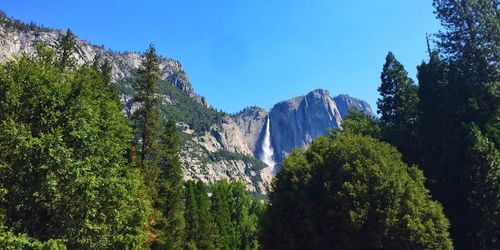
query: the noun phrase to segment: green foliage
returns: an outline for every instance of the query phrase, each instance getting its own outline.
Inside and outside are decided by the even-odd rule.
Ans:
[[[423,173],[414,166],[409,167],[401,161],[401,157],[396,149],[375,139],[347,131],[339,134],[333,134],[330,138],[320,137],[306,150],[296,150],[284,161],[282,170],[277,174],[270,197],[270,205],[265,217],[261,236],[263,249],[452,249],[447,229],[449,223],[442,211],[441,205],[431,199],[429,192],[424,186]]]
[[[72,32],[68,29],[65,34],[59,38],[56,48],[57,56],[58,54],[58,59],[57,63],[60,69],[63,70],[68,68],[72,68],[76,66],[76,60],[73,55],[76,53],[76,38]]]
[[[186,181],[186,244],[188,249],[217,249],[215,243],[218,237],[217,228],[210,210],[210,199],[208,195],[208,190],[205,184],[200,181],[196,182],[192,181]]]
[[[160,78],[159,59],[154,48],[151,44],[149,48],[144,54],[144,58],[138,72],[138,77],[134,85],[136,93],[133,100],[142,106],[135,112],[133,118],[135,122],[136,132],[139,138],[140,150],[139,148],[140,156],[139,161],[142,168],[152,168],[156,164],[157,154],[156,150],[157,146],[156,142],[160,128],[160,120],[158,108],[160,101],[158,96],[159,92],[157,85],[157,83]]]
[[[205,106],[197,102],[191,97],[174,86],[169,82],[165,81],[161,81],[158,83],[162,94],[168,96],[173,102],[173,104],[163,104],[160,108],[167,119],[172,119],[183,122],[189,125],[192,129],[198,133],[209,131],[210,127],[219,120],[225,114]]]
[[[246,155],[229,151],[225,150],[219,150],[217,151],[208,153],[208,157],[211,162],[217,162],[223,160],[233,160],[237,161],[240,160],[244,162],[246,166],[251,166],[250,169],[255,171],[259,171],[267,167],[267,165],[261,161],[257,160],[256,158]]]
[[[146,52],[134,86],[136,93],[133,100],[142,106],[134,114],[135,128],[138,138],[136,143],[139,147],[140,156],[137,163],[140,167],[146,188],[154,210],[149,221],[150,238],[148,242],[152,249],[182,249],[184,245],[184,232],[185,228],[184,213],[182,167],[180,159],[180,139],[175,122],[171,118],[161,132],[160,125],[161,121],[159,107],[161,100],[159,96],[160,90],[157,85],[160,78],[159,59],[152,45]]]
[[[479,220],[474,223],[469,223],[469,227],[474,227],[473,230],[476,231],[476,237],[482,239],[481,245],[484,246],[492,247],[499,243],[493,241],[500,239],[500,231],[498,231],[498,225],[500,225],[500,218],[497,213],[500,211],[500,183],[498,179],[500,175],[500,152],[493,142],[490,141],[486,136],[482,134],[478,126],[471,124],[467,129],[467,143],[471,145],[468,149],[467,155],[470,155],[471,169],[471,177],[473,184],[471,195],[468,200],[471,205],[470,210],[477,214]]]
[[[354,109],[349,109],[347,114],[342,124],[342,131],[349,131],[356,134],[360,134],[372,137],[372,138],[381,139],[381,128],[379,123],[374,117],[370,117],[358,110]]]
[[[0,248],[6,250],[30,249],[43,250],[63,250],[67,249],[64,243],[60,240],[54,240],[52,239],[45,242],[42,242],[35,239],[31,238],[24,234],[15,234],[11,232],[7,231],[2,227],[0,230]]]
[[[141,182],[138,173],[129,166],[124,157],[131,132],[121,112],[120,104],[111,98],[111,94],[104,89],[100,73],[88,65],[73,69],[60,70],[62,56],[47,49],[38,48],[40,53],[34,60],[23,56],[0,67],[0,186],[3,191],[0,202],[0,207],[5,216],[3,224],[9,233],[2,234],[17,244],[39,241],[48,246],[59,246],[62,242],[69,248],[128,248],[140,246],[144,238],[143,229],[148,209],[141,196]]]
[[[459,63],[460,67],[470,80],[477,83],[497,81],[500,73],[498,64],[500,60],[500,2],[496,0],[433,0],[433,5],[436,11],[437,16],[445,30],[438,34],[438,44],[443,53],[448,59]]]
[[[160,136],[160,165],[161,171],[158,180],[158,195],[157,208],[163,212],[165,220],[162,230],[165,247],[169,249],[182,249],[184,246],[184,232],[185,228],[184,211],[184,186],[180,156],[180,140],[176,124],[173,120],[169,120],[165,127],[163,132]]]
[[[419,106],[418,129],[422,150],[419,163],[424,170],[433,196],[443,204],[445,211],[451,222],[450,231],[457,249],[494,249],[500,247],[499,220],[500,181],[499,159],[500,123],[499,117],[500,103],[500,71],[498,67],[500,26],[498,1],[486,0],[464,0],[458,1],[434,0],[437,15],[445,29],[438,36],[439,51],[432,52],[428,63],[424,62],[418,69],[419,89]]]
[[[234,182],[230,183],[226,181],[213,183],[210,187],[212,193],[211,200],[211,208],[216,225],[217,225],[219,238],[216,243],[217,249],[258,249],[259,245],[257,240],[258,226],[258,217],[262,211],[262,205],[259,200],[252,198],[247,192],[243,183]]]
[[[447,72],[446,67],[446,63],[440,59],[437,51],[432,51],[430,59],[428,63],[424,62],[417,67],[418,71],[417,76],[419,84],[419,98],[418,109],[419,113],[417,123],[417,129],[422,150],[422,154],[419,163],[428,177],[430,172],[426,168],[428,164],[421,164],[432,162],[431,166],[435,164],[439,161],[440,147],[440,143],[445,135],[442,131],[446,124],[443,115],[445,113],[443,101],[446,94],[446,87],[447,83],[446,76]],[[429,178],[429,185],[434,178]],[[430,187],[432,191],[432,184]]]
[[[143,60],[139,69],[137,78],[133,86],[135,91],[134,101],[140,105],[140,108],[134,113],[132,118],[136,137],[135,144],[139,153],[138,157],[132,160],[140,169],[149,202],[153,205],[153,209],[149,216],[148,220],[149,224],[147,229],[149,236],[147,242],[153,248],[162,248],[166,244],[165,239],[166,238],[165,231],[166,219],[159,206],[162,205],[163,201],[159,193],[159,184],[162,180],[159,177],[161,170],[159,166],[159,151],[158,138],[160,131],[160,120],[158,108],[160,101],[158,97],[159,90],[156,84],[160,77],[159,60],[154,48],[151,44],[148,49],[144,54]]]
[[[32,22],[28,24],[21,21],[17,19],[9,18],[4,11],[0,10],[0,24],[8,29],[26,32],[33,31],[50,31],[51,29],[42,26],[36,25],[36,24]]]
[[[257,238],[259,230],[259,217],[263,213],[264,207],[261,201],[253,197],[245,190],[243,183],[222,181],[216,182],[208,187],[200,181],[196,182],[189,180],[186,184],[186,249],[259,249],[259,244]]]
[[[392,144],[402,152],[405,161],[415,163],[418,157],[415,154],[416,150],[414,146],[417,140],[415,124],[417,115],[418,91],[417,87],[407,75],[406,71],[401,63],[397,61],[392,52],[389,52],[381,74],[381,84],[378,90],[380,93],[381,97],[377,102],[378,109],[377,113],[381,114],[380,120],[382,128],[382,139]]]

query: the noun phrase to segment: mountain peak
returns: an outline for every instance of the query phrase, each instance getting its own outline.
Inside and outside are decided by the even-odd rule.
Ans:
[[[329,96],[329,91],[324,89],[320,89],[320,88],[309,92],[307,95],[314,95],[325,96]]]
[[[369,116],[374,116],[374,115],[370,106],[366,101],[352,97],[346,94],[341,94],[333,98],[337,106],[342,117],[346,116],[349,108],[354,108],[360,111]]]

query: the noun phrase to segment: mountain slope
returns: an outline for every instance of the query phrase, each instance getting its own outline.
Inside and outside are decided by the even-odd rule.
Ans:
[[[224,179],[243,181],[249,191],[266,194],[269,190],[272,176],[270,168],[258,160],[262,155],[262,141],[265,135],[265,128],[267,117],[271,120],[270,139],[275,152],[275,161],[279,163],[296,147],[306,147],[315,137],[326,134],[329,129],[339,127],[348,108],[353,107],[371,115],[371,109],[366,102],[344,95],[332,98],[327,90],[316,90],[305,95],[276,104],[269,113],[260,107],[249,107],[234,115],[230,115],[210,108],[206,99],[195,93],[179,61],[160,56],[161,80],[159,84],[162,100],[160,107],[163,120],[174,119],[182,132],[182,149],[181,156],[185,179],[198,179],[207,182]],[[112,66],[112,77],[120,93],[125,115],[131,115],[139,105],[132,102],[134,78],[143,56],[136,52],[115,52],[79,39],[76,39],[77,52],[74,56],[80,64],[93,62],[95,56],[99,56],[101,60],[108,59]],[[59,38],[65,32],[27,24],[11,19],[0,13],[0,64],[24,53],[34,56],[35,46],[40,41],[54,48]]]
[[[270,184],[270,174],[266,174],[263,164],[252,156],[251,152],[238,150],[226,143],[219,144],[209,131],[218,124],[222,124],[224,113],[218,112],[209,107],[207,99],[195,93],[179,61],[160,56],[161,82],[159,83],[163,102],[160,107],[164,119],[175,119],[183,132],[181,157],[183,162],[185,179],[200,179],[208,182],[223,179],[230,179],[242,181],[251,192],[266,193]],[[97,55],[102,60],[108,59],[112,67],[112,78],[120,92],[125,114],[130,115],[137,109],[137,104],[132,103],[132,97],[134,93],[132,86],[136,72],[142,60],[142,54],[135,52],[115,52],[77,38],[76,43],[77,52],[74,56],[78,64],[91,63]],[[59,38],[64,35],[65,31],[41,27],[33,24],[27,24],[7,17],[4,12],[0,12],[0,63],[8,61],[24,53],[32,57],[36,51],[35,47],[37,43],[42,42],[50,47],[55,47]],[[234,135],[227,129],[223,127],[221,133],[229,133],[229,138],[238,138],[238,135]]]
[[[55,47],[60,36],[64,35],[66,31],[45,28],[32,24],[28,25],[16,20],[9,18],[3,13],[0,12],[0,62],[4,62],[23,53],[30,55],[35,54],[35,47],[38,42],[42,42],[51,47]],[[77,38],[76,40],[77,52],[75,56],[79,64],[93,61],[97,55],[103,60],[108,59],[112,67],[112,79],[116,82],[121,83],[123,89],[132,88],[129,84],[141,62],[142,58],[141,54],[134,52],[114,52],[106,49],[102,46],[98,46]],[[208,106],[208,100],[196,94],[193,89],[186,74],[178,61],[164,57],[160,57],[160,61],[161,79],[167,81],[203,105]]]

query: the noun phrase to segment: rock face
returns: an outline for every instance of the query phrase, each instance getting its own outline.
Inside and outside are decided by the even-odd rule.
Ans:
[[[318,136],[326,134],[330,128],[338,128],[342,121],[342,117],[336,104],[330,96],[328,91],[319,89],[309,93],[305,96],[298,97],[277,104],[270,110],[271,130],[271,141],[274,151],[276,162],[281,162],[294,148],[307,146]]]
[[[15,20],[8,18],[4,13],[0,13],[0,63],[4,62],[14,57],[25,53],[30,56],[34,55],[36,51],[36,44],[42,42],[50,47],[56,48],[58,39],[62,36],[67,32],[65,31],[38,27],[34,25],[27,25]],[[113,52],[104,48],[103,46],[97,46],[83,40],[76,38],[77,53],[73,55],[79,64],[88,63],[92,62],[97,55],[103,60],[107,59],[111,63],[112,69],[112,79],[116,82],[118,82],[133,78],[136,71],[140,65],[142,59],[142,55],[136,52]],[[203,105],[208,106],[208,100],[196,94],[191,85],[188,78],[181,65],[178,61],[164,57],[160,57],[160,62],[161,78],[168,81],[194,99]]]
[[[217,125],[211,127],[211,136],[214,137],[222,149],[232,152],[248,155],[252,155],[251,145],[247,143],[245,139],[247,138],[243,130],[235,121],[234,117],[228,116],[224,116],[221,120]]]
[[[264,130],[265,120],[268,114],[265,110],[259,107],[250,107],[246,108],[234,116],[234,120],[236,124],[241,130],[243,134],[243,138],[245,143],[249,148],[254,155],[258,156],[260,153],[261,147],[260,149],[261,138],[263,135]]]
[[[369,116],[373,116],[373,114],[370,105],[365,101],[351,97],[351,96],[343,94],[344,95],[339,95],[333,98],[339,110],[341,116],[344,117],[346,116],[349,108],[354,108],[360,111]]]
[[[304,96],[300,96],[275,104],[269,113],[258,107],[249,107],[232,116],[224,117],[221,123],[212,127],[212,132],[211,136],[223,149],[248,155],[252,155],[260,160],[262,152],[262,144],[267,116],[269,116],[271,123],[271,142],[274,152],[274,160],[279,164],[294,148],[307,146],[318,136],[325,135],[328,131],[339,127],[349,108],[353,108],[373,117],[370,106],[364,101],[345,95],[340,95],[332,98],[327,90],[317,89]]]
[[[365,102],[343,94],[332,99],[328,91],[319,89],[302,96],[276,104],[269,113],[258,107],[249,107],[234,115],[223,115],[208,108],[208,101],[195,93],[179,61],[160,56],[161,79],[167,81],[181,91],[181,97],[160,92],[163,107],[179,107],[178,104],[184,103],[182,111],[189,110],[189,107],[202,106],[196,111],[219,115],[208,130],[196,131],[183,120],[178,120],[178,126],[183,133],[181,157],[185,179],[195,179],[209,182],[224,179],[243,181],[249,191],[265,194],[269,191],[272,176],[269,168],[262,162],[258,160],[262,153],[262,145],[267,117],[271,122],[270,136],[276,162],[280,163],[294,148],[307,146],[317,137],[327,133],[329,129],[339,127],[350,106],[372,116],[370,106]],[[10,19],[0,12],[0,64],[24,53],[32,57],[35,53],[35,44],[42,42],[52,47],[56,47],[59,37],[65,34],[65,31],[43,28],[33,25],[27,25],[15,20]],[[112,77],[121,90],[131,89],[130,85],[142,60],[141,54],[134,52],[114,52],[82,40],[76,39],[77,53],[73,55],[79,64],[92,62],[96,56],[109,61],[112,66]],[[139,108],[139,104],[133,102],[129,92],[124,91],[121,96],[124,114],[128,116],[132,114]]]

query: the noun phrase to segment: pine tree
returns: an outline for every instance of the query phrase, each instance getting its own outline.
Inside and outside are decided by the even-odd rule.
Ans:
[[[208,191],[206,185],[200,181],[195,182],[193,181],[186,181],[186,210],[185,214],[186,226],[186,248],[191,249],[216,249],[216,243],[218,240],[217,228],[210,210],[210,199],[208,195]]]
[[[217,249],[238,249],[237,235],[236,234],[231,215],[231,204],[232,196],[230,187],[228,182],[217,182],[211,186],[212,195],[211,198],[211,210],[214,216],[214,220],[217,227],[220,238],[216,243]]]
[[[435,168],[431,169],[426,168],[429,166],[435,166],[440,160],[440,155],[442,151],[442,143],[446,134],[443,130],[446,124],[444,113],[445,113],[445,107],[444,103],[446,94],[447,83],[447,66],[445,62],[439,58],[439,53],[436,51],[431,51],[429,62],[424,62],[417,67],[418,71],[417,75],[419,86],[419,96],[417,128],[421,147],[423,149],[419,163],[428,178],[427,183],[431,190],[434,190],[434,180],[439,176],[443,174],[443,168],[439,169]]]
[[[159,178],[161,173],[160,162],[160,147],[159,143],[160,129],[160,115],[158,107],[160,103],[159,94],[159,90],[157,84],[160,78],[159,60],[154,48],[152,44],[144,54],[142,62],[138,72],[138,76],[134,86],[136,93],[133,100],[141,106],[133,115],[138,149],[137,165],[140,169],[150,202],[153,207],[153,211],[149,220],[150,224],[150,238],[147,242],[155,249],[164,248],[167,238],[165,228],[167,223],[167,219],[162,211],[162,198],[159,193],[159,184],[163,181]]]
[[[435,8],[437,16],[445,30],[439,33],[438,45],[446,57],[453,61],[460,62],[462,69],[469,79],[477,84],[497,81],[500,73],[498,70],[498,64],[500,60],[500,27],[499,23],[500,7],[500,2],[496,0],[434,0],[433,5]]]
[[[380,120],[382,127],[382,138],[386,141],[397,147],[402,153],[405,161],[412,163],[416,162],[418,157],[415,154],[417,150],[414,146],[417,140],[416,131],[417,105],[418,101],[417,88],[408,76],[406,71],[401,63],[397,61],[392,52],[389,52],[381,74],[381,84],[378,90],[380,93],[381,97],[377,102],[378,109],[377,113],[381,114]]]
[[[199,230],[196,236],[197,241],[197,245],[199,249],[216,249],[215,243],[217,240],[218,236],[215,224],[210,209],[210,199],[208,193],[207,186],[203,182],[199,181],[196,184],[196,192],[197,198],[199,225]]]
[[[119,101],[119,93],[116,85],[113,83],[112,78],[112,66],[108,59],[107,58],[103,60],[99,54],[97,54],[94,58],[92,64],[92,68],[100,73],[100,74],[104,88],[108,90],[112,95],[114,99]]]
[[[245,187],[241,182],[231,182],[229,184],[231,192],[231,201],[230,205],[232,214],[232,219],[234,227],[236,248],[239,249],[259,249],[259,244],[257,240],[258,236],[258,218],[262,213],[262,207],[260,201],[250,196]],[[216,217],[218,213],[214,213],[214,217]]]
[[[499,248],[500,236],[497,229],[500,225],[498,213],[499,207],[498,201],[500,197],[500,176],[498,152],[500,137],[500,127],[499,114],[500,106],[499,77],[500,71],[498,67],[499,53],[499,2],[494,0],[434,0],[437,15],[445,29],[438,36],[438,44],[441,54],[434,52],[431,56],[429,63],[424,63],[419,67],[420,103],[419,133],[422,139],[422,157],[421,164],[429,179],[429,184],[434,197],[441,201],[451,222],[450,231],[457,249],[478,249]]]
[[[154,46],[150,45],[149,49],[144,54],[142,64],[138,71],[138,77],[134,87],[137,92],[133,100],[142,106],[134,113],[139,135],[140,151],[140,157],[139,159],[141,167],[146,168],[150,165],[154,165],[157,158],[157,152],[154,151],[157,149],[157,142],[160,126],[160,120],[158,108],[160,101],[159,96],[158,98],[159,91],[157,84],[160,78],[159,59],[156,53]]]
[[[101,77],[103,80],[104,87],[105,86],[109,88],[111,86],[112,82],[112,67],[108,59],[106,58],[101,65],[100,64],[99,70],[101,74]]]
[[[182,249],[184,245],[185,222],[184,217],[184,186],[181,161],[180,160],[180,138],[178,134],[178,130],[176,124],[173,120],[169,120],[166,125],[163,132],[160,136],[160,165],[161,171],[158,180],[158,200],[158,208],[163,212],[163,216],[167,219],[164,229],[166,238],[166,248],[171,249]]]
[[[196,182],[192,181],[187,181],[185,184],[185,204],[186,208],[185,213],[186,231],[185,233],[186,249],[196,249],[197,239],[197,235],[199,230],[200,224],[198,209],[196,190]]]
[[[67,68],[72,68],[76,66],[76,60],[73,56],[76,52],[76,39],[74,35],[69,28],[64,35],[59,38],[56,48],[56,51],[58,55],[58,59],[57,63],[58,63],[60,69],[63,70]]]

